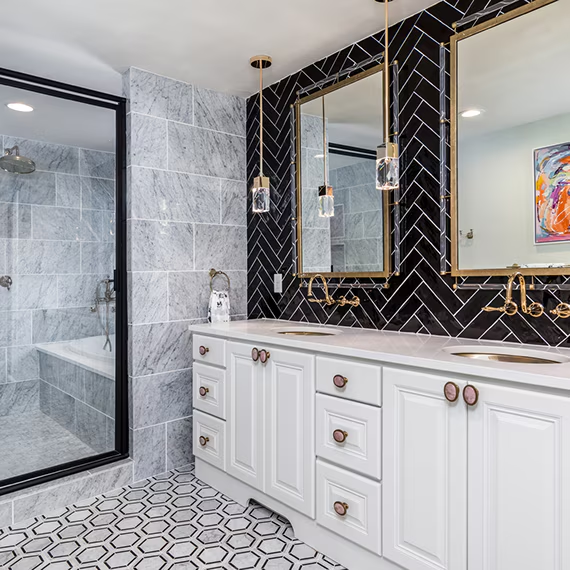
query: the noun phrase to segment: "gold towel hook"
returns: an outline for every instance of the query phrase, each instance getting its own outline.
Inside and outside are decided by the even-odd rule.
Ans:
[[[228,287],[227,286],[228,293],[230,290],[231,286],[231,282],[229,277],[225,272],[216,270],[212,267],[209,272],[210,280],[210,290],[213,291],[213,283],[215,278],[219,275],[223,276],[226,278]]]

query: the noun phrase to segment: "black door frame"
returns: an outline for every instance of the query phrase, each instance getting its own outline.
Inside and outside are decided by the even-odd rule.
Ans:
[[[127,202],[126,167],[126,98],[6,69],[0,68],[0,85],[4,85],[64,99],[114,110],[116,119],[116,244],[116,268],[114,274],[114,286],[116,297],[116,352],[115,385],[116,389],[115,402],[115,450],[6,479],[0,481],[0,497],[8,493],[116,462],[129,456],[128,389],[128,331],[127,308],[127,218],[126,206]]]

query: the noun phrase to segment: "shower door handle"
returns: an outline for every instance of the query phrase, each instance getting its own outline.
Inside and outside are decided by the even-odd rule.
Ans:
[[[7,275],[5,275],[0,277],[0,287],[2,287],[7,288],[9,292],[10,290],[13,282],[11,277]]]

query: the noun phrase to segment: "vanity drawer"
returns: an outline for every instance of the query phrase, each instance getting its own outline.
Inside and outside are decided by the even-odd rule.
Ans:
[[[316,401],[316,416],[317,420],[316,441],[316,452],[318,456],[376,479],[381,479],[381,408],[371,406],[325,395],[317,394]]]
[[[317,460],[317,523],[375,553],[381,554],[381,484],[361,476]]]
[[[215,365],[225,367],[225,349],[226,341],[223,339],[195,334],[193,337],[193,358],[195,362],[201,362]]]
[[[213,415],[222,419],[226,419],[225,412],[225,392],[226,370],[199,363],[195,363],[193,369],[193,402],[194,408]]]
[[[317,361],[317,391],[356,401],[374,405],[381,406],[382,397],[381,374],[381,367],[356,361],[318,356]]]
[[[195,456],[207,462],[220,469],[225,471],[225,422],[219,419],[195,410],[193,413],[193,449]]]

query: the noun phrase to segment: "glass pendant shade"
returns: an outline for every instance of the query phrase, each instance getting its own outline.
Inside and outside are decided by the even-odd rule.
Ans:
[[[252,190],[252,209],[253,213],[265,213],[270,211],[270,199],[269,178],[267,177],[261,176],[255,178]]]
[[[398,148],[396,144],[392,143],[379,146],[377,149],[376,172],[376,189],[382,191],[396,190],[399,186],[399,165]]]
[[[334,217],[334,201],[333,188],[330,186],[320,186],[318,192],[319,196],[318,203],[318,211],[319,217]]]

